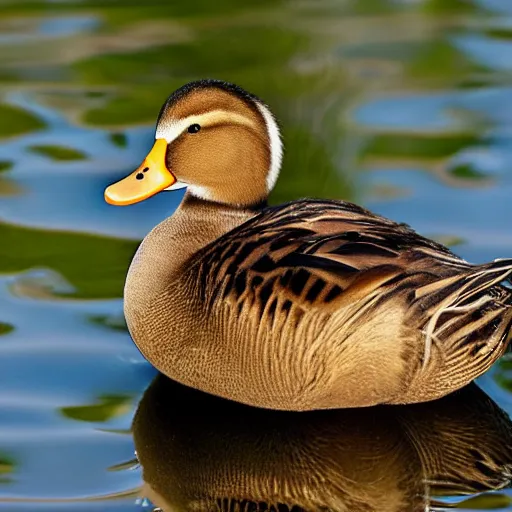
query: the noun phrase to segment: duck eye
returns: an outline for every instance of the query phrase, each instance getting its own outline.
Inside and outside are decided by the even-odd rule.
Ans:
[[[193,124],[188,127],[188,132],[194,134],[192,133],[196,133],[200,131],[201,127],[199,124]]]

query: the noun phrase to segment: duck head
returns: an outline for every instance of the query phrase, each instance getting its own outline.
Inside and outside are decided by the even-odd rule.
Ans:
[[[157,122],[154,145],[142,164],[130,175],[105,189],[105,198],[108,203],[116,205],[127,205],[142,201],[164,190],[171,190],[185,186],[192,195],[202,199],[237,206],[247,206],[265,201],[277,179],[281,164],[282,148],[278,125],[268,107],[256,97],[235,85],[215,80],[203,80],[190,83],[175,91],[163,105]]]

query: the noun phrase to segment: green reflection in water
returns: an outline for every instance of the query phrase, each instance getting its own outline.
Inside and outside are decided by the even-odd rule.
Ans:
[[[296,199],[305,195],[312,197],[337,198],[350,199],[353,194],[351,187],[346,175],[338,171],[333,160],[333,154],[326,143],[314,137],[307,129],[300,126],[291,126],[284,129],[283,135],[292,149],[287,153],[283,165],[283,169],[275,188],[270,197],[271,203],[276,204]]]
[[[121,133],[114,133],[110,134],[110,139],[112,143],[119,147],[123,148],[127,146],[127,139],[125,134]]]
[[[137,247],[137,242],[92,235],[47,231],[18,227],[6,224],[0,224],[0,238],[3,242],[0,246],[0,272],[18,272],[34,267],[48,267],[58,272],[77,289],[75,296],[85,298],[108,298],[121,296],[128,265]]]
[[[371,138],[364,152],[366,156],[392,157],[417,157],[433,159],[449,156],[469,146],[475,145],[480,142],[478,136],[473,134],[462,134],[456,135],[449,134],[442,136],[430,136],[402,133],[395,134],[379,134]]]
[[[429,234],[428,237],[436,241],[441,244],[451,248],[456,247],[462,245],[467,242],[465,239],[456,235],[452,235],[442,234],[444,235]]]
[[[8,171],[9,170],[13,167],[13,163],[9,161],[5,160],[4,161],[0,161],[0,172]]]
[[[99,403],[87,405],[64,407],[60,409],[61,413],[66,417],[74,420],[90,422],[106,422],[114,418],[128,413],[131,409],[132,398],[125,395],[105,395],[98,398]]]
[[[0,484],[11,483],[12,479],[9,475],[14,472],[15,464],[14,460],[8,456],[4,454],[0,453]]]
[[[280,94],[289,98],[309,88],[308,80],[296,80],[292,71],[280,76],[275,73],[276,67],[293,57],[308,42],[305,37],[290,31],[262,26],[230,27],[228,32],[222,27],[198,31],[197,39],[184,43],[163,45],[129,53],[98,55],[75,64],[74,68],[84,82],[93,85],[100,85],[125,83],[124,91],[99,107],[90,109],[84,116],[84,121],[97,125],[113,125],[155,121],[161,105],[171,92],[190,80],[208,77],[236,82],[267,99],[273,95]],[[229,48],[229,58],[225,57]]]
[[[496,370],[494,377],[494,379],[498,384],[501,388],[507,391],[512,392],[512,358],[508,355],[499,360],[495,366]]]
[[[469,59],[458,49],[453,46],[453,44],[446,40],[437,40],[422,44],[415,56],[416,57],[407,64],[407,72],[411,79],[419,79],[433,81],[439,85],[453,84],[454,77],[458,77],[457,81],[464,79],[469,75],[484,69]]]
[[[45,123],[38,118],[32,115],[20,108],[13,106],[4,104],[0,104],[0,117],[1,121],[0,126],[0,137],[15,136],[42,129],[45,127]]]
[[[89,317],[89,320],[94,323],[117,331],[122,331],[126,332],[128,329],[124,316],[106,316],[93,316]]]
[[[497,39],[507,40],[511,40],[512,38],[512,28],[504,26],[505,27],[497,27],[486,30],[486,34],[491,37],[493,37]]]
[[[31,147],[30,145],[29,150],[33,152],[47,157],[57,161],[71,161],[82,160],[86,159],[86,155],[82,152],[78,150],[71,148],[62,146],[54,145],[36,145]]]
[[[427,12],[433,14],[465,14],[478,11],[478,7],[473,2],[465,0],[428,0],[420,4],[426,13]]]
[[[469,180],[480,180],[485,179],[489,177],[476,169],[473,165],[469,164],[461,164],[450,168],[447,172],[455,177],[464,179]]]
[[[507,495],[500,493],[488,493],[465,500],[458,504],[456,508],[461,508],[467,510],[499,510],[504,509],[512,505],[512,499]]]
[[[249,12],[276,6],[285,3],[284,0],[246,0],[242,2],[238,0],[223,0],[215,2],[208,0],[194,0],[192,5],[185,2],[163,2],[159,0],[150,0],[142,3],[138,0],[109,0],[108,4],[100,0],[87,0],[80,3],[93,8],[101,8],[109,24],[113,26],[149,18],[165,18],[206,19],[215,20],[216,17],[237,14],[245,11]]]
[[[8,334],[9,333],[14,330],[14,326],[10,324],[2,322],[0,322],[0,335]]]

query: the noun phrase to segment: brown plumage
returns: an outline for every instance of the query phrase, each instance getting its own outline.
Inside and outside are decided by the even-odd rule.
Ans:
[[[510,484],[512,465],[512,425],[507,415],[474,384],[437,401],[421,404],[299,413],[263,410],[228,401],[184,387],[159,375],[146,392],[134,417],[133,432],[138,458],[142,466],[144,482],[143,493],[164,511],[272,512],[335,511],[360,512],[419,512],[431,509],[439,495],[460,495],[504,488]]]
[[[146,357],[163,373],[189,386],[248,404],[276,409],[301,410],[417,402],[435,399],[461,387],[488,369],[507,347],[512,319],[512,292],[504,283],[512,272],[512,259],[473,266],[433,241],[420,236],[405,225],[388,220],[351,203],[305,199],[270,208],[263,205],[276,180],[282,152],[277,126],[266,106],[237,87],[212,80],[190,84],[170,97],[162,110],[157,127],[158,152],[167,145],[159,170],[154,170],[155,150],[134,174],[163,172],[162,186],[140,191],[132,176],[106,190],[107,201],[119,204],[140,200],[179,179],[189,187],[184,199],[175,214],[160,224],[143,241],[129,271],[125,291],[125,312],[132,337]]]

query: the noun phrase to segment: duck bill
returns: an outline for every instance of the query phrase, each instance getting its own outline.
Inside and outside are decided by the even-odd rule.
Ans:
[[[104,195],[107,203],[120,206],[133,204],[144,200],[173,185],[177,181],[175,176],[166,168],[166,159],[167,143],[165,139],[157,139],[153,147],[141,165],[130,175],[106,188]]]

